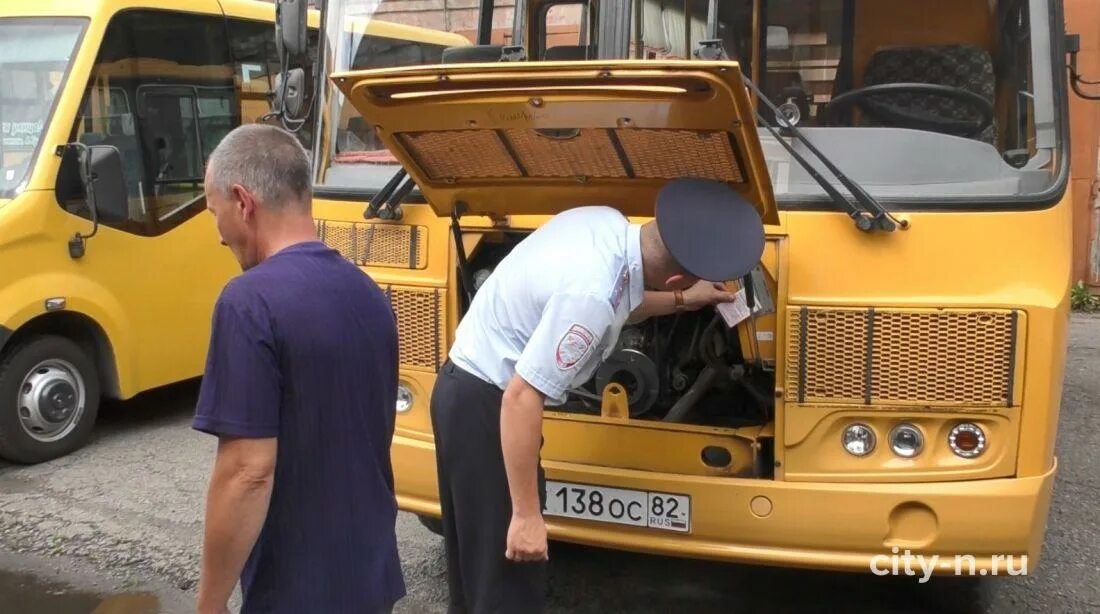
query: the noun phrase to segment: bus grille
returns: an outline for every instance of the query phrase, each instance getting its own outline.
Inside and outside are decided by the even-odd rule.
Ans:
[[[436,288],[416,288],[392,286],[384,287],[396,315],[399,338],[399,361],[401,366],[429,369],[434,372],[441,366],[446,356],[444,318],[445,299],[444,290]]]
[[[872,404],[968,406],[1013,406],[1017,399],[1017,350],[1023,314],[1016,311],[914,310],[792,307],[788,313],[787,350],[785,358],[786,389],[797,395],[793,400],[800,404]]]
[[[368,266],[422,269],[426,264],[427,228],[422,226],[395,224],[344,222],[333,220],[320,219],[315,221],[319,236],[326,244],[339,252],[350,261],[359,266]]]

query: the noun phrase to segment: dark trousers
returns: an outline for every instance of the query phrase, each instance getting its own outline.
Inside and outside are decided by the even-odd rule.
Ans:
[[[512,509],[500,439],[500,415],[502,391],[446,361],[438,375],[431,398],[431,416],[434,434],[450,597],[449,613],[541,612],[544,608],[547,578],[546,562],[512,562],[505,557],[506,541]],[[539,462],[538,487],[540,498],[545,503],[545,476]]]

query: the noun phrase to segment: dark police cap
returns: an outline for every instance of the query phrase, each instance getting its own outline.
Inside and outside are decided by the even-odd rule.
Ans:
[[[677,179],[666,184],[658,194],[656,206],[656,219],[660,236],[674,259],[690,274],[704,280],[722,282],[741,278],[756,266],[763,253],[765,232],[759,213],[746,199],[722,182],[698,179]]]

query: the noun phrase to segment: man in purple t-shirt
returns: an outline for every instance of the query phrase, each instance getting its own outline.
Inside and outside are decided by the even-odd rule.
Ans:
[[[317,239],[311,209],[308,155],[292,135],[275,127],[248,124],[232,131],[210,156],[205,182],[206,197],[223,243],[230,248],[245,272],[227,284],[215,306],[210,347],[193,427],[219,437],[207,498],[198,612],[223,613],[239,577],[243,596],[243,612],[387,612],[405,593],[396,540],[396,506],[389,453],[394,427],[398,361],[396,322],[387,297],[367,275]]]

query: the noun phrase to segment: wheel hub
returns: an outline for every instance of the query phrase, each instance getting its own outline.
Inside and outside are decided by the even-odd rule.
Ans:
[[[85,389],[82,377],[73,365],[63,360],[53,359],[42,362],[28,372],[23,381],[17,401],[17,408],[21,426],[30,437],[42,442],[56,441],[68,435],[78,423],[85,405]]]
[[[76,409],[77,394],[74,386],[67,381],[56,381],[50,383],[45,389],[39,402],[44,418],[53,423],[61,422],[68,418]]]

